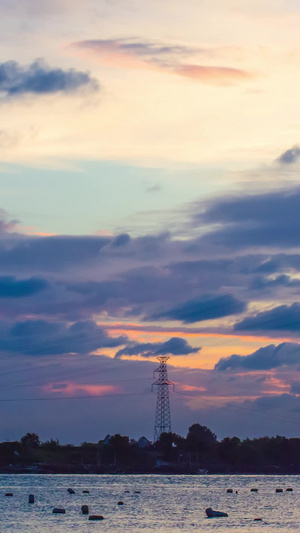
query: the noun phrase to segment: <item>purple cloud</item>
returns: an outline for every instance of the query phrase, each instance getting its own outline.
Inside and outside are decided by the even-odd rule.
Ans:
[[[146,358],[155,356],[164,355],[187,355],[193,353],[197,353],[201,348],[194,348],[188,344],[186,340],[178,337],[174,337],[163,343],[130,343],[124,348],[118,351],[115,355],[116,359],[124,355],[134,356],[135,355],[139,355]]]
[[[22,298],[34,295],[40,292],[48,287],[49,285],[46,280],[38,278],[31,278],[23,280],[18,280],[12,276],[5,276],[0,278],[0,298]]]
[[[296,332],[300,331],[300,304],[295,303],[291,306],[283,305],[279,306],[269,311],[259,313],[253,317],[248,317],[234,325],[234,331],[277,331]]]
[[[215,370],[222,371],[226,370],[245,369],[250,371],[261,370],[267,370],[286,365],[294,365],[300,363],[300,345],[293,343],[282,343],[277,346],[271,345],[261,348],[248,356],[232,355],[226,358],[222,358],[215,366]]]
[[[156,319],[179,320],[185,323],[190,323],[197,322],[219,318],[232,315],[243,312],[246,308],[246,304],[243,302],[238,300],[231,295],[225,294],[227,295],[213,296],[203,296],[198,300],[194,300],[188,301],[183,304],[152,316],[151,319]]]

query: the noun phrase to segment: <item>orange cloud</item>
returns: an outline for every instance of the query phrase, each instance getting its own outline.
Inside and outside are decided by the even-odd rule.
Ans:
[[[151,325],[147,326],[136,323],[131,323],[113,322],[109,323],[101,322],[96,323],[107,330],[114,330],[118,335],[124,332],[135,336],[132,338],[139,338],[138,334],[143,335],[157,333],[157,338],[161,338],[165,336],[177,334],[188,337],[220,338],[221,339],[240,339],[244,341],[261,343],[273,341],[274,343],[274,338],[267,335],[250,335],[242,332],[238,333],[234,332],[222,332],[205,330],[202,328],[163,326]],[[276,342],[291,342],[295,338],[287,336],[281,337],[276,337]]]
[[[175,382],[175,386],[177,387],[178,386],[180,387],[180,391],[181,391],[196,392],[194,391],[204,392],[206,391],[206,387],[199,387],[186,384],[183,384]]]

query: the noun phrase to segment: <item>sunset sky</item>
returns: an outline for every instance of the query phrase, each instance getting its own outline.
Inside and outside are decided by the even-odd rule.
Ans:
[[[170,354],[169,377],[177,386],[171,396],[172,431],[185,435],[190,424],[198,422],[211,428],[219,438],[236,435],[242,438],[267,435],[300,436],[300,182],[300,0],[151,0],[0,0],[0,194],[0,441],[18,439],[28,431],[38,433],[42,440],[57,438],[64,443],[94,442],[112,433],[153,438],[156,394],[150,392],[158,354]]]

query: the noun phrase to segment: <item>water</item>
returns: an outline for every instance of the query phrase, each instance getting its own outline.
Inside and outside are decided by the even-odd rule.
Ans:
[[[266,533],[278,531],[291,531],[298,530],[300,525],[300,507],[298,502],[300,491],[300,476],[200,476],[120,475],[116,476],[88,475],[22,475],[0,475],[0,532],[44,533],[53,532],[58,533],[77,532],[81,533],[102,531],[112,533],[118,532],[151,533],[155,532],[169,533],[199,531],[236,532],[243,533],[259,531]],[[229,518],[207,519],[205,513],[207,507],[228,512]],[[87,516],[81,514],[82,504],[88,504],[91,514],[101,514],[106,518],[100,522],[89,521]],[[53,507],[65,507],[66,515],[52,515]],[[28,496],[32,492],[35,496],[35,504],[28,504]],[[71,495],[66,491],[70,487],[75,489],[75,494]],[[234,494],[226,494],[226,488],[233,488]],[[283,493],[275,493],[275,488],[283,488]],[[5,492],[13,492],[13,497],[5,497]],[[294,492],[285,492],[286,487],[292,487]],[[250,488],[259,488],[257,493],[250,492]],[[89,490],[90,494],[83,494],[81,490]],[[123,506],[116,505],[119,500],[124,502]],[[262,522],[256,522],[253,518],[262,518]],[[133,493],[140,490],[140,494]]]

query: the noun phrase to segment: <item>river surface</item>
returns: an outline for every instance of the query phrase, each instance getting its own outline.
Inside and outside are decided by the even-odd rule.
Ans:
[[[168,533],[201,531],[234,532],[245,533],[259,531],[266,533],[278,531],[295,531],[300,529],[300,476],[243,476],[133,475],[4,475],[0,476],[0,532],[44,533],[53,532],[57,533],[78,532],[82,533],[103,531],[111,533],[120,532],[148,533],[159,532]],[[100,514],[104,516],[104,520],[100,522],[89,521],[87,516],[81,514],[82,504],[87,504],[91,514]],[[228,518],[206,518],[205,511],[207,507],[227,512]],[[56,515],[52,513],[53,507],[65,507],[66,515]],[[28,494],[35,494],[35,504],[28,504]],[[70,494],[66,491],[69,487],[75,489],[75,494]],[[283,493],[275,493],[276,488],[283,488]],[[6,497],[5,492],[13,492],[13,497]],[[228,487],[234,489],[232,494],[226,492]],[[293,488],[293,492],[286,492],[287,487]],[[251,488],[256,488],[259,492],[251,492]],[[120,500],[125,503],[121,506],[117,505]],[[90,490],[85,495],[82,490]],[[253,521],[259,517],[263,521]]]

